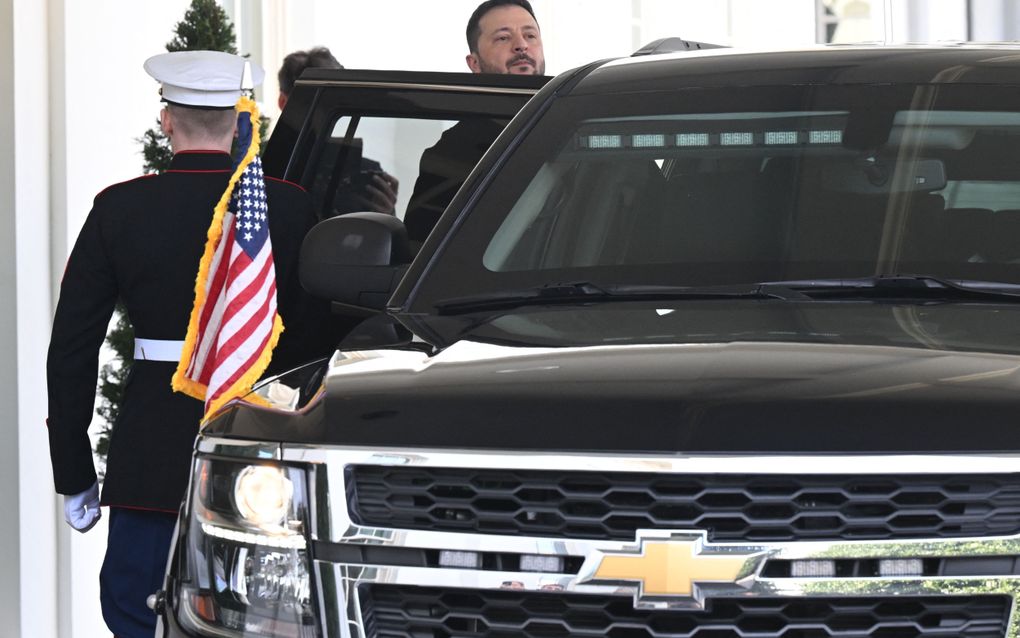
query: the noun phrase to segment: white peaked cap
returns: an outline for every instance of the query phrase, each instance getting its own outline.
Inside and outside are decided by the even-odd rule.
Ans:
[[[242,88],[253,88],[263,81],[266,72],[257,64],[251,61],[251,73],[252,87],[242,87],[246,59],[237,55],[216,51],[181,51],[155,55],[144,62],[145,71],[162,84],[161,94],[164,101],[186,106],[212,108],[234,107],[241,94]]]

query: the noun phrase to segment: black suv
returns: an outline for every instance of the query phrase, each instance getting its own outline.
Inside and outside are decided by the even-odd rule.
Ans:
[[[608,636],[615,638],[1017,636],[1016,598],[1020,591],[1020,56],[1016,47],[841,47],[772,53],[711,51],[600,62],[556,77],[528,102],[475,168],[414,260],[402,221],[376,212],[327,218],[306,240],[302,268],[306,286],[344,311],[370,314],[326,364],[312,364],[259,387],[252,401],[228,405],[202,432],[165,593],[165,635],[414,638]],[[328,119],[310,98],[294,121],[292,173],[309,184],[322,143],[308,123]]]

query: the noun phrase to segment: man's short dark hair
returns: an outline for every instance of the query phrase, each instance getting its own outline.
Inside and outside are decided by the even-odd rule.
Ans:
[[[316,47],[306,51],[296,51],[289,54],[284,58],[283,63],[278,73],[279,91],[285,95],[289,95],[293,88],[296,81],[306,68],[343,68],[327,47]]]
[[[470,53],[478,53],[478,42],[481,34],[480,21],[484,15],[493,9],[503,6],[517,6],[524,9],[538,22],[529,0],[486,0],[475,9],[468,22],[466,32],[467,41]]]

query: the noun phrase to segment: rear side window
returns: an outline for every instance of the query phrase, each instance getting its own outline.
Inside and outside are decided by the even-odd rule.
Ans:
[[[377,117],[354,117],[343,115],[336,118],[327,137],[321,141],[319,158],[309,189],[321,219],[361,211],[393,212],[399,219],[405,219],[409,210],[415,218],[414,209],[426,208],[438,217],[481,156],[506,124],[506,120],[481,118],[488,126],[475,138],[465,143],[474,145],[459,153],[435,158],[437,146],[465,125],[459,120],[443,120]],[[392,203],[392,210],[379,210]],[[396,198],[385,192],[389,186]]]
[[[481,76],[473,74],[323,69],[308,69],[296,86],[267,144],[265,162],[267,174],[297,183],[310,192],[320,219],[364,210],[393,214],[412,227],[412,219],[426,235],[475,165],[509,121],[549,78],[533,76]]]

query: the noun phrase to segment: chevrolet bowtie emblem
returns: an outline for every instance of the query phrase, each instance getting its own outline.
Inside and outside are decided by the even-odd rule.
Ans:
[[[740,582],[753,575],[763,555],[760,551],[738,551],[723,546],[713,547],[707,544],[705,532],[673,533],[642,531],[638,533],[637,547],[616,552],[602,551],[594,556],[593,569],[585,580],[595,583],[599,581],[634,582],[639,584],[634,603],[639,607],[680,606],[702,607],[704,598],[701,585],[720,585],[724,589],[746,589]]]

